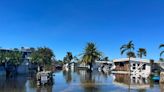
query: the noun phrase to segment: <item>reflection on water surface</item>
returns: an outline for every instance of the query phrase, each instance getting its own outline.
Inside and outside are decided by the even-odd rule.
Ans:
[[[164,84],[159,85],[158,83],[154,83],[151,79],[150,81],[150,77],[146,78],[141,76],[130,76],[126,74],[111,74],[107,72],[106,73],[95,71],[91,72],[84,70],[74,70],[72,71],[57,71],[53,74],[55,74],[53,81],[54,79],[54,84],[51,86],[46,86],[38,87],[36,84],[36,80],[35,82],[34,77],[20,76],[18,76],[14,78],[7,78],[3,76],[0,77],[0,92],[128,92],[126,91],[135,92],[162,92],[164,89]]]

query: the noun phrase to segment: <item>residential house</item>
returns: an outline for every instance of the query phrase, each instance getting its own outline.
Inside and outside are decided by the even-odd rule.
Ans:
[[[128,73],[136,75],[149,76],[151,72],[151,69],[150,60],[137,58],[130,58],[130,61],[129,58],[120,58],[122,59],[117,59],[113,60],[114,63],[116,67],[115,68],[113,72],[114,73]]]

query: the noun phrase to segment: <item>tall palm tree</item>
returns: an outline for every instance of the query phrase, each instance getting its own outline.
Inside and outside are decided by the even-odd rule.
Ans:
[[[128,53],[127,51],[127,56],[130,57],[136,58],[136,56],[134,52],[130,51]]]
[[[67,52],[67,53],[63,60],[65,63],[70,63],[73,58],[72,52]]]
[[[139,50],[137,52],[138,57],[141,58],[144,56],[146,57],[147,53],[146,49],[144,48],[139,48]]]
[[[73,58],[72,52],[67,52],[67,57],[66,55],[68,62],[72,62],[71,61]]]
[[[135,57],[135,53],[133,52],[134,48],[134,46],[133,41],[130,41],[126,44],[122,45],[120,49],[121,51],[121,55],[122,55],[126,52],[127,52],[126,55],[128,56],[129,60],[129,70],[131,74],[130,67],[131,67],[130,60],[131,57]],[[129,84],[131,83],[131,79],[129,78],[130,79]],[[130,84],[129,86],[129,92],[130,90]],[[129,77],[130,77],[130,76],[129,75]]]
[[[164,48],[164,44],[162,44],[158,47],[160,48]],[[160,56],[162,56],[164,52],[164,49],[162,52],[161,50]]]
[[[82,62],[83,62],[89,65],[90,67],[90,72],[92,69],[92,65],[95,61],[96,60],[100,58],[101,54],[101,52],[97,50],[96,45],[94,43],[91,42],[87,43],[87,44],[85,48],[84,53],[82,53]]]
[[[126,51],[127,53],[126,54],[130,60],[130,57],[132,57],[132,52],[134,54],[133,49],[134,51],[134,46],[133,41],[130,41],[126,44],[122,45],[120,49],[121,51],[121,55],[123,55]],[[133,55],[133,56],[134,56],[135,55]]]

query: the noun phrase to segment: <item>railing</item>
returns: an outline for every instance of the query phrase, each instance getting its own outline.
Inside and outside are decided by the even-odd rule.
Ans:
[[[139,63],[141,64],[133,71],[131,72],[136,74],[137,71],[140,71],[141,67],[142,68],[144,64],[142,63],[143,64]]]

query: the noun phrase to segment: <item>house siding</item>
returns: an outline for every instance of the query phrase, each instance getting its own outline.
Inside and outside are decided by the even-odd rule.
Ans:
[[[115,71],[129,71],[129,62],[128,61],[126,62],[116,62],[114,63],[116,67],[115,66]]]

